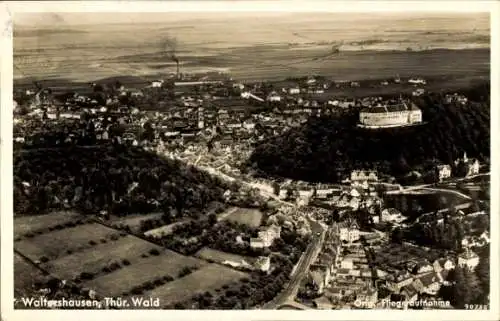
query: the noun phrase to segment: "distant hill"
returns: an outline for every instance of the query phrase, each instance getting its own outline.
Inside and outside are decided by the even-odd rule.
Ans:
[[[16,28],[15,30],[14,28],[14,37],[40,37],[53,35],[60,34],[82,34],[87,33],[87,31],[74,29],[37,29],[20,29]]]
[[[467,91],[468,96],[476,101],[466,106],[458,105],[442,105],[442,97],[436,94],[416,100],[417,105],[422,108],[425,125],[410,127],[379,130],[367,130],[356,127],[359,112],[351,111],[340,115],[312,118],[301,128],[291,130],[287,133],[274,138],[257,146],[249,160],[248,165],[266,175],[272,175],[312,181],[337,182],[345,178],[354,169],[376,169],[382,172],[396,176],[405,174],[413,170],[421,170],[435,160],[449,164],[466,152],[469,157],[476,157],[482,160],[488,159],[490,155],[490,124],[489,83]]]
[[[177,216],[202,214],[204,208],[212,201],[221,201],[227,184],[205,173],[176,161],[161,158],[154,154],[138,148],[119,146],[93,146],[89,148],[75,147],[52,148],[17,152],[14,155],[14,212],[18,215],[38,214],[62,208],[67,208],[90,214],[104,210],[121,215],[158,211],[168,213],[177,212]]]

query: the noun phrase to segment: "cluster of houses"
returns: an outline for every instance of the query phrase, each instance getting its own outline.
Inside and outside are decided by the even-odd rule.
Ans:
[[[480,169],[480,164],[478,159],[469,159],[465,152],[463,158],[458,158],[460,159],[455,160],[454,165],[456,167],[460,165],[465,167],[465,173],[464,173],[466,177],[472,176],[478,174]],[[452,169],[451,165],[445,164],[441,164],[436,166],[436,171],[439,182],[441,182],[451,177],[452,175]]]
[[[348,306],[354,307],[354,302],[361,301],[366,304],[373,305],[377,304],[377,290],[372,281],[372,271],[369,265],[365,250],[360,242],[360,232],[355,222],[345,222],[340,224],[334,224],[327,233],[323,247],[315,262],[310,268],[310,277],[315,285],[317,290],[317,298],[313,300],[316,308],[323,309],[344,308]]]
[[[387,253],[383,246],[382,236],[377,233],[361,232],[355,222],[351,221],[332,224],[328,232],[322,249],[316,260],[310,267],[308,279],[315,285],[316,297],[313,301],[314,306],[319,309],[371,308],[384,307],[391,301],[405,303],[400,306],[406,308],[424,296],[436,297],[442,285],[450,285],[448,274],[457,266],[474,270],[479,263],[479,256],[468,248],[457,256],[445,256],[429,261],[425,255],[419,255],[419,247],[410,255],[399,255],[399,260]],[[394,249],[393,253],[404,253],[405,250]]]
[[[423,256],[416,254],[410,258],[402,259],[396,259],[391,255],[382,260],[374,260],[374,271],[380,289],[384,289],[384,297],[380,297],[381,300],[395,300],[394,296],[408,304],[415,302],[421,296],[436,296],[442,285],[450,285],[448,277],[449,273],[457,266],[466,268],[473,270],[479,263],[479,258],[477,254],[468,249],[456,256],[444,256],[431,261]],[[376,255],[385,255],[385,250],[380,248]]]

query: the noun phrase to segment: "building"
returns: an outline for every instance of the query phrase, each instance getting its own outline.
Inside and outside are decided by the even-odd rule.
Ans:
[[[151,83],[151,87],[157,88],[162,87],[162,86],[164,82],[163,80],[156,80],[158,81],[154,81]]]
[[[356,222],[352,221],[354,222],[349,223],[345,222],[339,224],[340,240],[342,241],[346,241],[350,243],[353,242],[358,241],[360,237],[359,234],[359,228]]]
[[[423,95],[425,92],[425,90],[421,88],[419,88],[412,92],[412,95],[417,97]]]
[[[467,154],[465,152],[464,155],[462,159],[458,159],[455,161],[455,165],[462,164],[465,166],[465,173],[466,177],[478,174],[479,173],[480,165],[478,160],[476,159],[471,159],[467,158]]]
[[[404,297],[406,302],[409,303],[415,302],[418,298],[418,292],[414,286],[411,284],[409,285],[405,286],[401,289],[400,294]]]
[[[436,168],[437,174],[440,182],[450,177],[451,177],[451,166],[449,165],[438,165]]]
[[[436,260],[433,262],[433,266],[436,273],[440,273],[441,271],[446,270],[448,271],[454,269],[455,267],[455,265],[453,261],[447,258],[443,258]]]
[[[467,251],[463,253],[458,256],[458,266],[462,267],[466,267],[471,270],[473,270],[479,263],[479,258],[477,254],[469,250],[465,250]]]
[[[417,124],[422,122],[422,111],[412,102],[408,103],[402,100],[397,103],[390,103],[383,105],[379,104],[376,106],[368,107],[361,110],[359,115],[359,119],[361,126],[370,128],[370,127],[374,128],[395,127]]]
[[[310,274],[314,284],[318,287],[318,294],[323,294],[325,287],[329,284],[331,277],[330,271],[329,267],[321,265],[315,265],[317,266],[312,266],[311,269]]]
[[[281,228],[280,227],[275,225],[271,225],[264,230],[258,232],[258,237],[256,238],[252,238],[250,241],[250,246],[253,248],[263,248],[271,246],[275,239],[280,237]]]
[[[410,78],[408,81],[408,83],[415,85],[424,85],[426,84],[426,80],[421,78]]]
[[[267,97],[266,100],[270,102],[280,102],[281,100],[281,96],[279,95],[275,92],[271,92]]]
[[[408,273],[400,273],[396,275],[395,274],[391,274],[387,284],[389,289],[395,292],[399,292],[402,288],[413,283],[413,277]]]
[[[376,171],[372,170],[355,170],[351,172],[350,179],[351,183],[355,184],[358,183],[362,184],[364,182],[377,182],[378,180],[378,176]]]
[[[404,217],[400,211],[394,208],[385,208],[381,213],[381,219],[379,219],[383,222],[388,222],[399,223],[403,222],[406,218],[407,217]]]
[[[420,293],[424,293],[432,295],[436,295],[439,290],[441,286],[440,282],[440,278],[438,276],[435,272],[430,272],[432,273],[425,274],[415,279],[413,283],[412,284],[415,289]]]

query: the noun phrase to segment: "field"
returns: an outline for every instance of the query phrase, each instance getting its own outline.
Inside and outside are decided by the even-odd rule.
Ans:
[[[214,290],[221,287],[225,284],[236,282],[248,275],[245,273],[241,272],[215,264],[210,264],[180,279],[170,282],[147,293],[146,296],[154,297],[158,297],[163,304],[170,304],[184,301],[199,293]]]
[[[150,213],[152,214],[138,215],[134,215],[121,218],[121,217],[116,219],[112,219],[110,223],[114,226],[118,226],[122,225],[129,226],[132,232],[138,232],[140,227],[141,221],[149,219],[159,219],[162,217],[162,213]]]
[[[201,258],[205,260],[210,260],[214,262],[221,263],[225,261],[240,262],[245,261],[251,265],[255,260],[255,258],[251,257],[244,256],[223,252],[206,247],[197,252],[195,256]]]
[[[225,216],[225,220],[231,221],[247,225],[253,227],[258,227],[261,225],[261,221],[263,216],[262,212],[256,209],[242,208],[237,209],[239,210],[228,209],[232,213],[226,217]],[[224,214],[220,215],[223,216]]]
[[[140,285],[148,281],[153,281],[154,279],[168,275],[176,279],[182,268],[196,266],[200,267],[206,265],[207,263],[198,259],[181,255],[165,249],[160,256],[149,256],[145,258],[141,258],[134,263],[112,273],[101,276],[84,283],[84,286],[95,289],[97,292],[112,296],[120,296],[122,293],[130,291],[135,286]]]
[[[93,247],[88,249],[58,258],[43,265],[43,268],[62,279],[72,279],[84,271],[92,273],[98,272],[104,267],[114,262],[119,262],[124,259],[128,260],[131,264],[135,264],[138,260],[143,260],[140,256],[147,253],[154,248],[162,251],[161,247],[133,236],[128,235],[115,241],[108,241],[104,244],[100,243]]]
[[[34,295],[32,287],[34,281],[39,281],[45,279],[46,277],[40,270],[36,268],[19,255],[15,253],[14,256],[14,293],[16,297],[29,296]]]
[[[172,233],[174,228],[175,227],[184,223],[188,221],[186,220],[178,222],[167,225],[165,225],[155,229],[147,231],[143,234],[146,236],[152,236],[159,237],[166,236]]]
[[[36,235],[31,238],[22,240],[14,243],[14,248],[32,260],[37,261],[43,256],[52,259],[64,254],[69,250],[76,251],[80,250],[89,246],[88,242],[92,240],[98,243],[101,238],[109,238],[113,235],[119,235],[119,232],[110,228],[94,223],[92,223],[50,232],[40,235]]]
[[[490,54],[488,49],[490,41],[489,16],[455,17],[432,21],[426,15],[424,24],[413,24],[417,20],[395,19],[370,14],[370,19],[347,18],[348,14],[339,19],[339,14],[310,15],[296,14],[285,17],[264,17],[260,12],[258,17],[208,17],[203,13],[203,24],[189,16],[164,17],[153,27],[145,22],[106,25],[106,32],[102,31],[101,23],[74,26],[70,28],[58,22],[49,25],[44,32],[23,30],[16,25],[14,29],[14,61],[23,74],[15,68],[14,76],[56,81],[61,79],[78,82],[84,88],[86,82],[109,77],[133,75],[135,80],[130,77],[130,83],[144,84],[144,79],[150,80],[175,72],[175,64],[165,50],[165,40],[174,37],[177,41],[176,55],[180,61],[181,72],[228,72],[236,80],[277,80],[282,78],[318,74],[341,80],[393,77],[398,74],[403,77],[442,75],[489,75]],[[332,47],[342,43],[339,54],[332,55]]]
[[[84,218],[83,216],[77,213],[73,212],[56,212],[50,214],[31,216],[22,216],[14,218],[14,237],[19,237],[24,235],[28,233],[33,233],[37,231],[41,231],[53,227],[58,224],[64,224],[68,222],[72,222],[80,218]]]

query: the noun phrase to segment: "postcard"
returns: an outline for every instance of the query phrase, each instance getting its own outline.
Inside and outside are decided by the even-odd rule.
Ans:
[[[498,319],[498,216],[498,165],[492,137],[498,129],[498,92],[490,89],[498,87],[498,2],[442,2],[442,7],[428,2],[247,1],[125,2],[63,2],[4,2],[2,45],[2,316],[7,320],[27,320],[40,315],[51,319],[75,313],[75,317],[145,319],[246,319],[250,320],[419,319]]]

